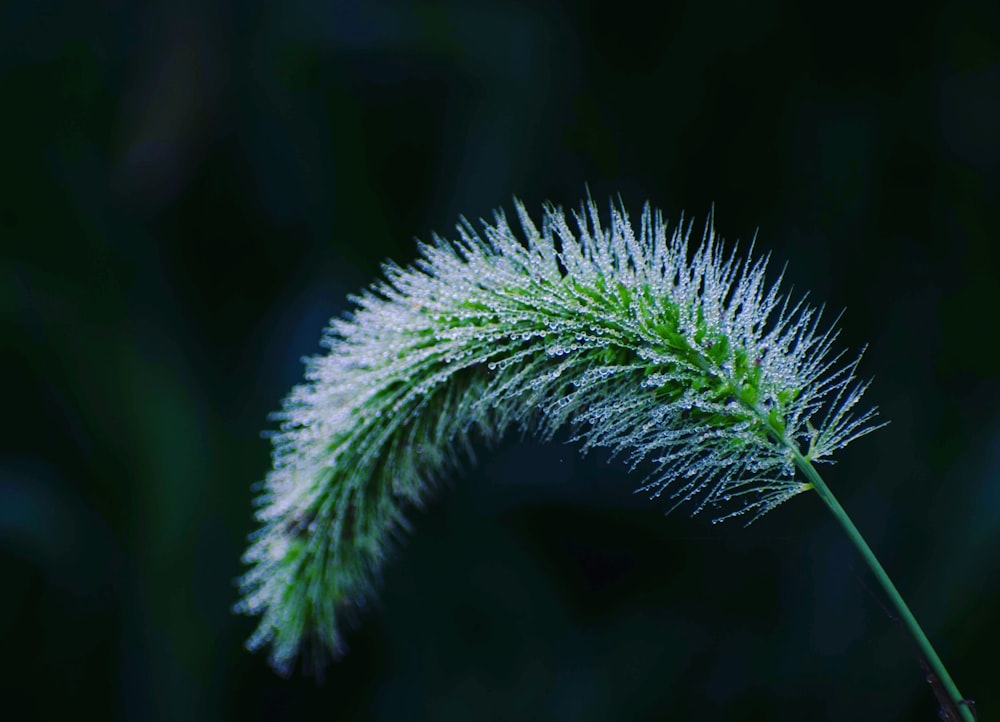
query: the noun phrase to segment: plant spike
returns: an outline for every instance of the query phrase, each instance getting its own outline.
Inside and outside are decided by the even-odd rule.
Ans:
[[[812,465],[876,428],[875,410],[854,410],[868,386],[854,376],[860,357],[845,365],[833,348],[838,332],[821,321],[822,310],[789,298],[764,278],[768,257],[741,260],[721,243],[709,218],[699,247],[690,250],[691,223],[668,234],[663,215],[645,205],[637,236],[622,206],[612,207],[607,225],[590,199],[569,220],[561,210],[547,204],[540,230],[519,201],[515,201],[521,234],[515,233],[502,211],[479,232],[463,218],[456,240],[420,244],[420,258],[409,268],[386,263],[383,279],[352,300],[356,308],[345,318],[332,320],[323,340],[327,353],[307,361],[306,380],[286,398],[273,439],[273,464],[257,502],[260,527],[251,537],[239,611],[261,616],[249,648],[270,647],[270,660],[277,671],[287,674],[304,641],[312,637],[336,657],[343,652],[341,625],[372,596],[388,553],[407,526],[405,509],[423,504],[439,480],[472,455],[474,441],[496,442],[511,426],[549,438],[560,428],[570,427],[583,452],[600,447],[652,468],[637,491],[713,513],[716,521],[744,515],[748,524],[798,493],[815,488],[856,543],[864,542]],[[897,609],[903,602],[880,566],[873,568]],[[938,676],[958,692],[917,626]],[[859,547],[870,566],[875,558],[865,544]]]

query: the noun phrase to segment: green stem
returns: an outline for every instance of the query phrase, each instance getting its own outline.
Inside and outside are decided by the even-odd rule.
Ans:
[[[975,718],[941,660],[902,597],[859,531],[809,460],[800,453],[792,444],[788,444],[793,454],[796,465],[809,480],[818,494],[844,529],[882,587],[903,623],[912,635],[931,669],[941,682],[954,705],[966,722],[975,722]]]

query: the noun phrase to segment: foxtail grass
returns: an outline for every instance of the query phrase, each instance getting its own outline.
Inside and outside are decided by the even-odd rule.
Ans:
[[[408,528],[407,513],[425,503],[441,480],[472,458],[475,444],[496,442],[511,427],[548,439],[565,426],[582,451],[604,448],[642,469],[637,491],[718,521],[737,518],[748,524],[799,494],[815,491],[849,535],[964,719],[973,719],[954,683],[895,587],[817,469],[846,445],[878,428],[875,409],[859,405],[868,384],[856,377],[860,354],[849,356],[835,348],[838,332],[805,298],[792,298],[765,277],[769,259],[724,245],[709,222],[698,244],[691,244],[691,223],[669,230],[661,214],[645,206],[636,232],[623,208],[613,206],[605,220],[591,200],[570,216],[546,206],[539,227],[518,201],[516,230],[501,211],[479,229],[463,220],[456,238],[421,245],[419,259],[409,268],[386,263],[383,278],[353,299],[354,311],[332,321],[322,340],[327,352],[308,361],[305,381],[286,398],[273,439],[273,464],[257,501],[259,529],[251,536],[239,610],[260,617],[248,647],[269,649],[272,666],[287,674],[307,639],[336,656],[344,651],[342,628],[374,595],[387,558]]]

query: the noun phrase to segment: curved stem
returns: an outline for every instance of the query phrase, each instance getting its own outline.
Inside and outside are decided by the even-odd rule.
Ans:
[[[816,491],[841,525],[881,586],[903,623],[912,635],[931,670],[938,678],[949,696],[954,707],[966,722],[975,722],[975,716],[968,706],[938,655],[888,575],[857,528],[810,461],[805,457],[792,445],[788,444],[794,456],[795,464],[809,480]]]

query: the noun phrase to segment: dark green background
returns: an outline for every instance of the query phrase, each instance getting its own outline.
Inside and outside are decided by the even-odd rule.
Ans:
[[[0,299],[5,416],[0,452],[0,631],[5,711],[28,707],[38,719],[93,712],[105,719],[638,720],[932,720],[935,706],[909,643],[855,578],[856,555],[815,496],[797,498],[748,529],[685,516],[630,494],[636,479],[604,457],[512,438],[489,452],[414,522],[414,536],[387,568],[381,602],[347,638],[352,651],[318,683],[299,674],[286,682],[241,647],[254,621],[230,614],[246,536],[252,528],[251,486],[268,469],[267,416],[301,375],[300,357],[317,352],[321,327],[392,258],[407,263],[422,240],[519,197],[536,210],[545,199],[574,207],[589,189],[602,204],[616,193],[636,212],[647,198],[676,220],[682,209],[699,222],[715,203],[717,230],[773,253],[772,272],[843,316],[841,341],[851,350],[870,343],[861,374],[876,377],[869,398],[892,424],[842,452],[826,476],[887,567],[982,720],[999,719],[1000,381],[996,319],[1000,286],[1000,9],[992,2],[900,6],[758,2],[667,4],[654,12],[621,2],[563,6],[550,2],[53,2],[6,0],[0,4]]]

